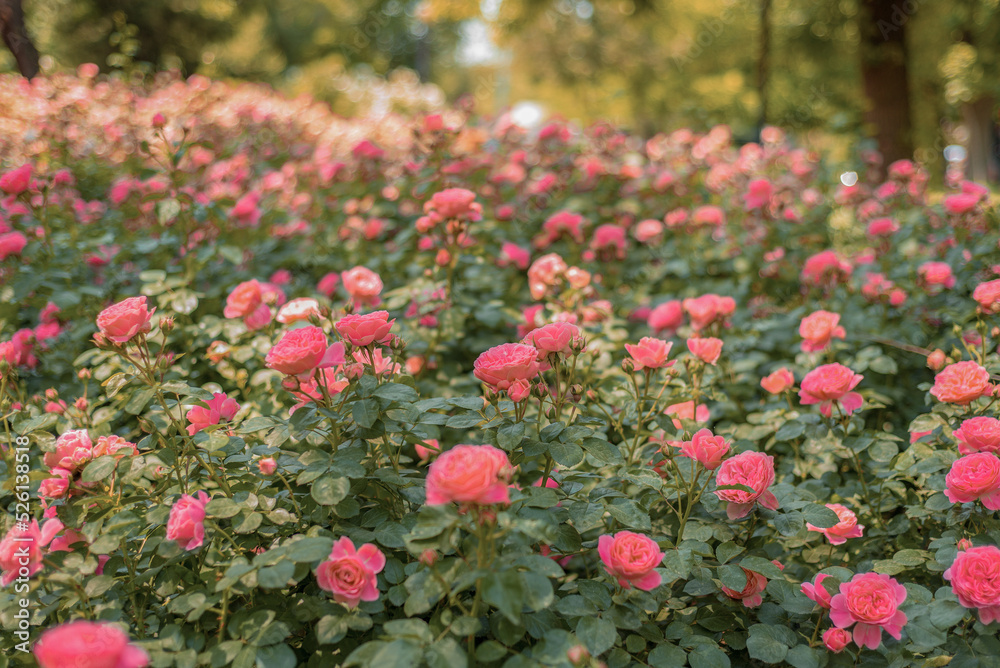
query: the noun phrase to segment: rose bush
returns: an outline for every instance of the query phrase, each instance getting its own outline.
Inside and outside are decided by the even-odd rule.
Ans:
[[[117,666],[609,666],[980,666],[997,661],[1000,475],[996,395],[999,261],[997,212],[980,186],[951,182],[944,197],[930,195],[922,167],[857,156],[858,183],[844,187],[827,163],[768,127],[760,144],[735,145],[728,128],[660,134],[644,141],[605,124],[579,129],[559,121],[530,134],[507,118],[479,119],[458,108],[433,118],[341,119],[307,98],[286,99],[259,87],[159,74],[145,89],[87,71],[32,81],[0,77],[4,142],[0,150],[0,428],[3,523],[0,527],[0,665],[66,666],[71,656]]]

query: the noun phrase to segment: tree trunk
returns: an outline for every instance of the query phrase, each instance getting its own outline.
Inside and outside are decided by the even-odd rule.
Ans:
[[[962,108],[963,121],[968,130],[968,148],[966,168],[966,178],[981,183],[995,183],[1000,175],[1000,169],[994,149],[996,131],[993,112],[995,105],[992,96],[985,96],[971,102],[965,103]]]
[[[758,135],[768,121],[769,111],[767,88],[769,74],[771,42],[770,37],[770,16],[772,0],[761,0],[760,15],[760,38],[757,62],[757,86],[760,104],[758,128]]]
[[[908,76],[908,55],[906,45],[906,26],[918,6],[914,1],[896,0],[863,0],[859,17],[859,27],[861,35],[861,72],[867,105],[864,119],[869,131],[875,138],[887,164],[900,159],[911,159],[913,152],[910,95]]]
[[[21,0],[0,0],[0,33],[4,42],[15,58],[19,70],[22,75],[30,79],[37,75],[39,70],[39,55],[28,35],[25,25]]]

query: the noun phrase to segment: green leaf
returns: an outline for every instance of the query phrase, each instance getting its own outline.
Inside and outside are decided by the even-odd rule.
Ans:
[[[750,657],[771,664],[779,663],[784,660],[788,652],[789,647],[779,640],[767,625],[761,624],[756,624],[750,627],[750,634],[747,640],[747,649]]]
[[[549,447],[549,451],[556,463],[563,467],[570,468],[580,463],[584,457],[582,448],[578,445],[573,443],[552,442]]]
[[[330,476],[326,476],[314,482],[310,491],[310,494],[317,503],[324,506],[330,506],[335,505],[347,497],[350,489],[350,483],[348,479],[339,477]]]
[[[579,621],[576,628],[576,635],[584,644],[592,656],[596,657],[613,647],[618,637],[618,633],[614,624],[606,619],[595,617],[582,617]]]
[[[257,668],[295,668],[297,664],[296,656],[293,650],[286,644],[279,644],[258,648],[257,655]]]
[[[360,426],[366,428],[371,428],[378,419],[379,409],[378,402],[374,399],[370,398],[355,402],[352,409],[352,415],[355,423]]]
[[[791,441],[801,436],[805,430],[805,426],[803,423],[795,421],[790,421],[783,424],[778,430],[775,435],[775,439],[780,442]]]
[[[424,658],[430,668],[465,668],[468,664],[467,656],[462,647],[458,644],[454,638],[446,637],[434,643],[431,647],[425,649]],[[479,655],[479,648],[477,648],[477,659]]]
[[[220,518],[230,518],[240,513],[243,508],[231,499],[226,497],[219,497],[209,501],[205,508],[206,513],[210,516]]]
[[[688,656],[688,662],[691,668],[730,668],[731,665],[730,660],[726,653],[718,647],[709,645],[702,645],[693,650]]]
[[[418,394],[415,389],[407,385],[399,383],[385,383],[374,390],[372,394],[375,397],[401,402],[412,403],[418,399]]]
[[[809,504],[800,510],[805,521],[819,528],[829,528],[837,525],[840,521],[838,515],[832,510],[823,505],[815,504]]]
[[[719,578],[723,585],[738,592],[743,590],[747,584],[747,577],[745,572],[740,566],[733,564],[726,564],[718,568],[718,572]]]
[[[730,560],[733,557],[744,551],[743,547],[736,544],[732,541],[728,541],[716,547],[716,556],[718,561],[723,564]]]
[[[799,644],[791,648],[788,652],[785,658],[786,662],[795,668],[817,668],[820,664],[820,652],[803,644]]]
[[[531,571],[519,572],[522,583],[525,596],[525,605],[533,612],[538,612],[547,608],[554,602],[554,594],[551,582],[546,576]]]
[[[647,660],[648,664],[654,668],[676,668],[685,664],[687,657],[684,651],[671,643],[663,642],[650,651]]]
[[[108,575],[102,575],[98,576],[90,576],[87,580],[85,587],[85,592],[88,597],[97,597],[102,595],[110,589],[115,583],[115,579]]]
[[[445,423],[445,427],[460,429],[467,429],[478,426],[484,420],[479,414],[462,414],[449,417]]]
[[[504,656],[507,652],[506,648],[498,642],[494,640],[488,640],[480,644],[476,649],[476,659],[481,662],[488,663],[497,661]]]
[[[341,641],[345,637],[348,630],[348,625],[345,617],[330,615],[326,615],[319,620],[316,627],[316,638],[318,643],[323,644],[335,644]]]
[[[525,432],[525,424],[520,422],[503,425],[497,431],[497,443],[499,447],[507,451],[511,451],[521,443]]]
[[[81,478],[83,482],[95,482],[103,480],[110,476],[115,469],[117,462],[114,456],[109,455],[105,455],[90,462],[84,469]]]
[[[310,563],[322,560],[329,556],[332,550],[333,544],[333,540],[329,538],[319,537],[307,537],[291,543],[286,543],[288,557],[293,561],[297,563]]]
[[[597,438],[586,438],[581,443],[582,447],[588,454],[596,459],[603,464],[608,465],[615,465],[622,464],[624,460],[618,447],[605,440]]]
[[[652,527],[649,514],[644,511],[633,501],[629,499],[617,498],[606,504],[607,511],[622,525],[642,531],[649,531]]]
[[[290,560],[283,560],[271,566],[262,567],[258,572],[258,583],[260,587],[267,589],[282,589],[288,586],[288,581],[293,577],[295,569],[295,564]]]
[[[509,620],[515,624],[520,624],[521,614],[524,604],[525,594],[523,590],[523,582],[516,571],[506,570],[504,571],[491,573],[481,580],[483,600],[497,608]]]
[[[742,559],[740,563],[742,567],[760,574],[768,578],[782,578],[782,572],[776,565],[769,560],[761,557],[748,556]]]

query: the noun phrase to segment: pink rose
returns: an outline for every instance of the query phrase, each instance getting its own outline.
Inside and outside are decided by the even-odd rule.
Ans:
[[[968,193],[955,194],[945,197],[943,204],[947,212],[956,215],[964,214],[974,209],[981,199],[979,195]]]
[[[509,503],[508,485],[513,475],[513,469],[505,452],[489,445],[457,445],[442,453],[430,466],[426,481],[426,504],[431,505],[442,505],[453,501],[464,504],[488,505]]]
[[[330,557],[318,565],[315,572],[320,588],[332,594],[334,600],[350,608],[357,607],[360,601],[378,601],[377,574],[384,569],[386,561],[384,554],[374,545],[370,543],[363,544],[357,550],[350,538],[342,537],[334,543]]]
[[[258,460],[258,467],[261,474],[267,476],[274,474],[277,469],[277,461],[272,457],[265,457]]]
[[[530,263],[530,249],[519,246],[511,242],[503,242],[501,250],[501,254],[497,264],[500,266],[507,266],[512,264],[522,271],[526,270]]]
[[[44,463],[52,469],[61,468],[73,472],[77,471],[94,458],[93,445],[86,429],[72,430],[65,432],[56,440],[54,452],[47,452],[44,456]]]
[[[116,343],[124,343],[141,333],[150,331],[150,319],[155,310],[147,311],[146,296],[139,296],[126,299],[103,310],[97,317],[97,326],[104,337]]]
[[[358,266],[342,273],[343,286],[354,302],[359,305],[377,305],[380,301],[379,295],[384,287],[379,275],[366,267]]]
[[[689,401],[667,406],[664,410],[664,414],[674,416],[672,423],[677,430],[683,427],[681,420],[693,420],[698,423],[703,423],[708,422],[710,415],[708,407],[704,404],[699,404],[695,410],[694,401]]]
[[[13,231],[0,234],[0,261],[4,260],[11,255],[20,255],[27,243],[27,237],[22,233],[18,231]]]
[[[978,308],[982,313],[991,314],[1000,312],[1000,279],[996,279],[979,284],[973,291],[973,299],[979,304]]]
[[[662,561],[665,555],[656,542],[647,536],[628,531],[622,531],[612,535],[602,535],[598,542],[598,553],[605,568],[610,575],[616,578],[619,584],[626,589],[634,587],[648,592],[662,583],[662,576],[654,570]]]
[[[735,311],[735,300],[731,297],[721,297],[715,294],[707,294],[700,297],[683,300],[682,304],[683,310],[690,316],[692,327],[696,330],[702,330],[716,322],[725,322],[725,319]]]
[[[832,406],[837,403],[848,416],[861,407],[863,400],[860,394],[852,391],[864,377],[855,373],[847,367],[838,363],[821,365],[807,374],[802,380],[799,394],[802,405],[820,404],[820,412],[828,418],[832,413]]]
[[[354,314],[345,316],[336,323],[336,330],[347,342],[356,347],[365,347],[374,343],[381,344],[388,342],[391,328],[395,320],[388,320],[388,311],[377,311],[361,315]]]
[[[238,284],[228,296],[223,314],[225,318],[244,318],[254,313],[263,303],[262,285],[254,279]]]
[[[864,526],[857,523],[857,518],[854,512],[840,504],[826,504],[826,507],[834,511],[839,519],[838,523],[832,527],[826,528],[819,528],[807,522],[807,530],[823,533],[832,545],[839,545],[845,543],[847,538],[857,538],[863,535]]]
[[[773,185],[766,179],[755,179],[748,184],[748,192],[743,196],[745,207],[748,211],[765,208],[769,204],[773,191]]]
[[[723,459],[730,450],[730,446],[722,436],[716,436],[710,429],[702,429],[695,433],[691,441],[685,441],[680,444],[680,451],[681,455],[695,460],[708,470],[714,470],[719,467]]]
[[[845,328],[838,326],[841,315],[823,310],[819,310],[805,317],[801,322],[799,328],[799,334],[804,339],[801,349],[805,352],[821,352],[828,346],[833,338],[843,339],[846,335]]]
[[[683,324],[683,309],[680,301],[676,300],[672,300],[659,305],[653,308],[647,319],[647,325],[656,333],[676,331]]]
[[[877,649],[881,642],[881,633],[883,629],[897,640],[901,638],[901,629],[907,622],[907,616],[897,608],[905,601],[907,594],[906,589],[890,576],[883,574],[865,573],[855,575],[850,582],[841,584],[840,591],[831,601],[830,617],[836,627],[843,629],[855,624],[853,632],[854,642],[860,647],[866,647],[873,650]]]
[[[415,449],[416,453],[422,464],[437,456],[441,451],[441,447],[437,439],[425,439],[424,443],[415,444]]]
[[[741,592],[722,585],[721,588],[723,594],[732,599],[742,601],[743,605],[748,608],[760,606],[763,601],[761,594],[766,588],[767,584],[767,578],[763,575],[754,571],[741,567],[748,581]]]
[[[27,163],[22,166],[4,173],[0,177],[0,190],[11,195],[17,195],[22,193],[28,189],[33,173],[33,167],[31,163]]]
[[[945,496],[953,503],[967,503],[979,499],[988,510],[1000,510],[1000,461],[995,454],[988,452],[978,452],[961,457],[953,463],[945,480],[946,485]]]
[[[276,319],[279,323],[286,324],[302,321],[308,321],[312,316],[320,317],[319,304],[314,298],[296,298],[285,304],[278,312]]]
[[[128,635],[116,626],[108,623],[77,620],[45,631],[32,649],[40,668],[69,668],[73,667],[104,668],[143,668],[149,665],[149,658],[145,651],[137,646],[130,644]]]
[[[327,298],[332,298],[340,281],[340,275],[335,272],[330,272],[323,276],[317,285],[317,290]]]
[[[880,237],[886,237],[895,234],[900,228],[898,224],[890,218],[884,217],[874,219],[868,224],[866,233],[870,240]]]
[[[583,346],[583,334],[577,325],[566,322],[554,322],[533,330],[523,339],[522,343],[533,346],[545,356],[551,354],[564,356],[569,355],[573,352],[575,347]]]
[[[14,524],[0,542],[0,586],[7,586],[20,577],[29,578],[43,568],[43,549],[65,527],[59,519],[48,519],[40,528],[38,521],[33,519],[28,525]]]
[[[952,288],[956,280],[952,273],[952,269],[947,263],[941,262],[925,262],[919,267],[918,272],[920,277],[928,287],[941,288]]]
[[[829,609],[831,606],[832,595],[821,582],[830,576],[823,574],[817,574],[812,583],[805,582],[801,586],[802,593],[815,602],[822,608]]]
[[[55,499],[64,497],[68,491],[73,477],[73,473],[65,468],[52,468],[50,472],[54,477],[42,480],[39,487],[39,495],[44,498]]]
[[[119,459],[125,456],[133,456],[139,454],[135,444],[127,441],[123,438],[116,435],[107,435],[105,436],[100,436],[93,449],[93,454],[94,458],[109,455],[114,456]]]
[[[532,263],[527,272],[528,277],[529,289],[533,299],[540,300],[546,295],[548,288],[553,287],[569,268],[566,263],[558,254],[550,253],[539,258]]]
[[[949,365],[936,375],[934,384],[929,393],[941,402],[966,405],[983,396],[988,396],[992,391],[989,372],[974,361],[964,361]]]
[[[698,359],[706,364],[715,365],[721,353],[723,341],[717,338],[711,337],[703,338],[691,338],[687,339],[687,346],[689,351]]]
[[[825,630],[822,636],[825,647],[831,652],[838,653],[842,651],[851,642],[851,633],[845,629],[835,628]]]
[[[961,454],[966,455],[978,452],[1000,452],[1000,419],[986,416],[980,416],[967,419],[962,422],[961,426],[952,433],[958,441],[958,449]]]
[[[167,524],[166,538],[177,542],[180,547],[186,550],[193,550],[203,545],[204,535],[204,521],[206,514],[205,508],[210,499],[204,491],[199,491],[196,497],[184,493],[174,504],[170,512]]]
[[[753,508],[756,503],[775,511],[779,506],[775,495],[768,489],[773,482],[775,475],[773,457],[760,452],[746,451],[724,461],[716,473],[716,483],[719,488],[728,485],[741,485],[751,488],[753,492],[737,489],[720,489],[714,492],[720,500],[727,502],[727,516],[732,520],[746,516]]]
[[[653,337],[642,337],[637,344],[626,344],[625,348],[634,361],[634,368],[638,371],[646,368],[651,369],[667,368],[673,365],[676,360],[667,360],[673,344]]]
[[[826,250],[809,257],[804,264],[800,277],[802,283],[818,286],[829,281],[838,282],[847,278],[852,270],[851,264],[842,258],[834,250]]]
[[[507,390],[518,380],[529,382],[539,373],[538,350],[532,346],[514,343],[506,343],[489,349],[478,356],[474,363],[474,376],[497,392]]]
[[[936,349],[927,356],[927,367],[938,372],[945,364],[946,360],[946,354],[940,349]]]
[[[784,367],[782,367],[762,379],[760,384],[763,389],[773,395],[780,394],[790,389],[794,386],[794,377],[791,371]]]
[[[641,243],[646,244],[654,243],[658,241],[663,233],[664,227],[663,223],[655,219],[646,219],[639,222],[636,226],[634,233],[635,238]]]
[[[240,409],[240,405],[234,399],[230,398],[224,393],[214,393],[212,399],[206,402],[207,407],[197,406],[190,409],[185,416],[190,423],[187,428],[189,435],[193,435],[209,426],[216,425],[223,421],[231,421]]]
[[[328,350],[327,339],[321,328],[316,326],[308,326],[287,332],[268,352],[265,359],[266,366],[289,376],[301,375],[312,371],[320,365]]]
[[[953,564],[944,572],[943,577],[950,581],[953,591],[962,606],[972,609],[977,609],[981,623],[985,625],[1000,620],[1000,549],[992,546],[971,547],[959,552]]]

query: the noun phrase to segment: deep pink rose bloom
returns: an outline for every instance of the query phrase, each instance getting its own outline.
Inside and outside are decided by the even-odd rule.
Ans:
[[[973,292],[973,299],[978,303],[980,311],[990,314],[1000,312],[1000,278],[978,284]]]
[[[362,601],[373,601],[378,600],[377,574],[384,569],[386,561],[384,554],[374,545],[370,543],[363,544],[357,550],[350,538],[342,537],[335,542],[329,558],[316,566],[316,576],[320,588],[332,594],[334,599],[349,608],[354,608]]]
[[[983,396],[987,396],[994,390],[990,384],[990,375],[988,371],[974,361],[964,361],[949,365],[936,375],[934,385],[929,392],[940,402],[966,405]]]
[[[727,515],[731,520],[744,517],[751,511],[756,503],[775,511],[779,506],[776,498],[769,488],[774,481],[775,474],[772,456],[754,451],[746,451],[724,461],[716,473],[716,484],[720,487],[728,485],[743,485],[751,488],[753,492],[737,489],[723,489],[714,491],[718,498],[727,503]]]
[[[689,315],[693,329],[698,330],[704,329],[715,322],[722,322],[735,311],[735,300],[731,297],[723,297],[710,293],[697,298],[691,298],[683,300],[682,305],[684,311]]]
[[[266,356],[265,361],[267,367],[291,376],[305,374],[318,367],[329,349],[327,339],[321,328],[316,326],[308,326],[287,332],[278,343],[273,346]]]
[[[501,266],[507,266],[511,264],[515,266],[522,271],[526,270],[530,263],[530,249],[518,245],[511,242],[503,242],[501,250],[501,254],[498,263]]]
[[[979,499],[988,510],[1000,510],[1000,461],[995,454],[988,452],[979,452],[961,457],[955,461],[945,479],[946,485],[945,496],[953,503],[967,503]]]
[[[240,405],[234,399],[230,398],[224,393],[214,393],[212,399],[206,402],[207,407],[197,406],[190,409],[185,416],[190,423],[187,428],[189,435],[193,435],[209,426],[216,425],[223,421],[231,421],[240,409]]]
[[[977,452],[1000,452],[1000,419],[987,416],[980,416],[967,419],[963,421],[960,427],[953,432],[954,437],[958,440],[958,449],[963,456]]]
[[[833,628],[825,630],[822,636],[825,647],[831,652],[838,653],[842,651],[851,642],[851,633],[845,629],[837,628]]]
[[[685,441],[680,444],[680,451],[681,455],[695,460],[708,470],[713,470],[719,467],[723,459],[730,450],[730,446],[723,437],[714,435],[712,431],[706,428],[695,433],[691,441]]]
[[[839,522],[831,528],[819,528],[807,522],[807,530],[823,533],[832,545],[839,545],[845,543],[848,538],[857,538],[863,535],[864,526],[857,523],[857,518],[854,512],[840,504],[826,504],[826,507],[834,511],[839,518]]]
[[[760,384],[763,389],[771,394],[775,395],[780,394],[790,389],[794,386],[794,377],[791,371],[784,367],[782,367],[762,379]]]
[[[636,226],[634,233],[635,238],[641,243],[646,244],[653,243],[659,240],[664,231],[664,225],[661,221],[654,219],[646,219],[639,222]]]
[[[741,601],[746,608],[756,607],[762,604],[763,600],[761,594],[766,589],[767,583],[767,578],[763,575],[754,571],[741,567],[747,579],[747,583],[741,592],[722,585],[721,588],[723,594],[732,599]]]
[[[687,339],[687,346],[689,351],[698,359],[706,364],[715,365],[721,353],[723,341],[717,338],[711,337],[698,337]]]
[[[906,589],[893,578],[885,574],[865,573],[855,575],[850,582],[841,584],[840,591],[831,601],[830,617],[836,627],[844,629],[854,625],[853,636],[855,643],[860,647],[866,647],[873,650],[878,648],[881,642],[881,633],[883,629],[897,640],[901,638],[901,629],[907,622],[907,616],[897,608],[905,601],[907,594]]]
[[[659,305],[653,308],[649,314],[647,320],[647,324],[655,333],[668,332],[672,332],[678,329],[683,323],[683,309],[680,300],[672,300]]]
[[[943,203],[947,212],[956,215],[964,214],[974,209],[981,199],[979,195],[967,193],[963,193],[946,196]]]
[[[720,227],[724,225],[725,221],[725,212],[721,207],[710,205],[706,205],[695,208],[691,215],[691,222],[694,227]]]
[[[380,301],[379,296],[383,288],[383,283],[379,275],[366,267],[358,266],[342,273],[343,286],[353,300],[360,305],[377,305]]]
[[[180,547],[186,550],[193,550],[203,545],[204,535],[204,521],[206,514],[205,508],[210,499],[204,491],[199,491],[196,497],[186,494],[182,495],[174,504],[170,512],[167,524],[166,538],[177,542]]]
[[[815,602],[821,607],[827,609],[831,607],[832,594],[822,585],[822,581],[830,576],[823,574],[817,574],[812,583],[802,583],[801,588],[802,593]]]
[[[855,373],[847,367],[838,363],[833,363],[820,366],[805,375],[801,383],[799,394],[802,405],[820,404],[820,412],[827,417],[831,416],[833,403],[839,404],[844,413],[849,415],[861,407],[863,400],[860,394],[852,391],[864,377]]]
[[[383,344],[389,341],[391,328],[395,321],[388,319],[388,311],[377,311],[361,315],[356,314],[346,315],[336,323],[337,332],[348,342],[355,347],[363,347],[373,344]]]
[[[919,275],[928,287],[945,288],[952,288],[956,280],[949,265],[943,262],[925,262],[919,267],[918,272]]]
[[[803,339],[802,348],[803,352],[821,352],[828,346],[833,338],[843,339],[846,335],[844,328],[839,325],[840,315],[820,309],[802,319],[799,328],[799,334]]]
[[[766,179],[755,179],[748,184],[748,191],[743,197],[746,210],[754,210],[766,207],[770,201],[773,191],[773,185]]]
[[[430,466],[426,481],[426,504],[431,505],[442,505],[453,501],[462,504],[488,505],[509,503],[508,486],[513,475],[513,469],[505,452],[489,445],[458,445],[439,455]]]
[[[665,555],[656,542],[647,536],[628,531],[622,531],[612,535],[602,535],[598,542],[598,553],[607,572],[614,577],[623,588],[628,589],[634,587],[648,592],[662,583],[662,576],[654,570],[662,561]]]
[[[829,280],[836,282],[844,280],[849,276],[852,268],[850,263],[843,259],[834,250],[826,250],[809,257],[804,264],[800,277],[802,283],[813,285],[820,285]]]
[[[328,298],[332,298],[340,281],[340,275],[335,272],[330,272],[323,276],[317,285],[317,290],[322,294]]]
[[[0,542],[0,585],[5,587],[21,576],[29,578],[38,572],[43,568],[43,550],[64,527],[63,523],[54,517],[41,525],[34,519],[23,528],[18,524],[14,524]],[[21,562],[26,559],[27,565]]]
[[[615,224],[604,224],[595,229],[590,246],[593,251],[611,251],[617,259],[622,260],[625,258],[626,241],[624,228]]]
[[[4,173],[0,177],[0,190],[11,195],[17,195],[22,193],[28,189],[33,172],[33,167],[29,162],[22,166]]]
[[[93,445],[86,429],[80,430],[72,430],[65,432],[56,440],[55,451],[44,453],[44,463],[51,468],[62,468],[74,473],[94,458]]]
[[[489,349],[480,354],[474,363],[474,376],[497,392],[507,390],[518,380],[530,381],[538,374],[540,367],[538,360],[538,350],[532,346],[514,343],[506,343]]]
[[[476,194],[469,190],[461,188],[452,188],[435,193],[429,201],[425,203],[424,208],[425,215],[419,219],[416,224],[417,230],[422,233],[427,233],[439,223],[448,220],[461,220],[473,222],[481,219],[482,206],[475,202]]]
[[[72,529],[66,529],[64,533],[52,540],[49,546],[49,552],[54,552],[63,551],[70,552],[74,551],[73,545],[82,544],[89,546],[89,542],[84,534],[79,531]],[[104,566],[111,558],[107,555],[97,555],[98,562],[98,566],[95,570],[95,575],[102,575]]]
[[[891,236],[900,229],[899,225],[892,219],[887,217],[873,219],[868,225],[866,232],[867,236],[871,239],[882,237]]]
[[[64,497],[68,491],[73,477],[73,473],[66,469],[57,467],[51,469],[50,474],[56,476],[41,481],[39,488],[39,495],[44,498],[55,499]]]
[[[583,334],[577,325],[566,322],[556,322],[545,325],[530,332],[521,343],[534,346],[541,353],[547,354],[567,355],[571,354],[575,345],[583,345]]]
[[[636,344],[626,344],[625,348],[634,361],[634,368],[638,371],[645,368],[654,369],[669,367],[673,365],[676,361],[667,359],[673,344],[663,340],[651,337],[644,337]]]
[[[145,651],[137,646],[130,644],[128,635],[116,626],[107,623],[78,620],[45,631],[34,647],[33,652],[41,668],[143,668],[149,665],[149,658]]]
[[[422,464],[436,457],[441,451],[441,447],[438,439],[425,439],[424,443],[415,444],[415,449],[416,453]]]
[[[228,296],[223,314],[226,318],[244,318],[254,313],[263,303],[262,285],[254,279],[238,284]]]
[[[18,231],[13,231],[0,234],[0,261],[4,260],[11,255],[20,255],[27,243],[27,237],[22,233]]]
[[[953,564],[944,572],[943,577],[950,581],[953,591],[961,604],[966,608],[977,609],[981,623],[985,625],[1000,620],[1000,549],[992,546],[971,547],[959,552]]]
[[[103,310],[97,317],[97,325],[100,331],[107,339],[117,343],[124,343],[141,333],[150,331],[150,319],[155,310],[147,311],[146,296],[139,296],[126,299]]]

